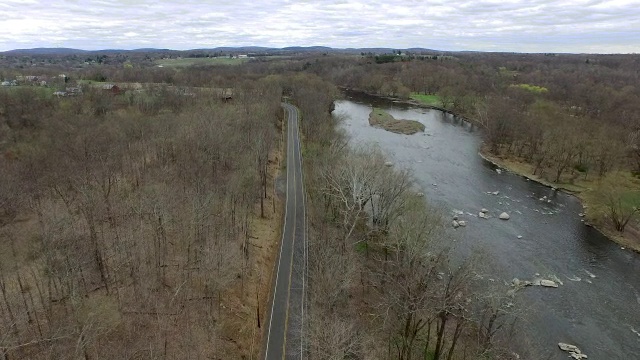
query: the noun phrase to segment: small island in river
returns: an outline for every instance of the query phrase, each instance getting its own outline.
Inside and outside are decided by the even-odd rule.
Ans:
[[[378,127],[391,132],[409,135],[419,132],[424,132],[425,128],[424,124],[414,120],[396,119],[386,111],[378,108],[374,108],[369,115],[369,124],[372,126]]]

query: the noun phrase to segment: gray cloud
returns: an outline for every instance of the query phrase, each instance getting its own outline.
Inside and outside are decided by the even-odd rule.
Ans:
[[[337,47],[423,47],[447,50],[470,50],[544,52],[640,52],[640,1],[636,0],[397,0],[253,0],[219,0],[215,1],[173,0],[65,0],[1,0],[0,5],[0,51],[15,48],[60,46],[86,49],[156,47],[182,49],[223,46],[257,45],[261,46],[322,45]]]

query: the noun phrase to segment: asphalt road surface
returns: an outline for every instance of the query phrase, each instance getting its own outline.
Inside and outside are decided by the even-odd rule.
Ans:
[[[305,201],[302,174],[302,165],[298,129],[298,109],[289,104],[282,104],[288,117],[287,136],[287,149],[286,178],[287,176],[285,215],[281,245],[277,263],[276,276],[273,285],[271,311],[266,336],[265,360],[293,359],[304,359],[304,345],[302,339],[302,330],[304,326],[304,312],[306,257]]]

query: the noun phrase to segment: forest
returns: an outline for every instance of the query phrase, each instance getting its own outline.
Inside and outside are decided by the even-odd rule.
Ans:
[[[85,85],[81,96],[55,97],[40,88],[23,86],[2,89],[0,100],[2,105],[0,209],[0,294],[0,359],[201,358],[207,354],[227,354],[239,357],[259,353],[261,333],[255,314],[260,302],[264,308],[270,285],[270,272],[278,229],[268,226],[279,223],[272,183],[279,156],[281,123],[280,83],[266,78],[248,78],[234,88],[234,100],[230,103],[207,89],[191,89],[188,94],[164,85],[117,95]]]
[[[523,311],[508,286],[483,280],[485,258],[452,259],[440,212],[416,194],[411,173],[386,167],[384,155],[375,147],[352,148],[331,111],[342,87],[416,103],[428,97],[430,104],[467,119],[483,130],[483,153],[560,188],[580,192],[589,203],[588,219],[621,234],[637,226],[640,161],[640,57],[632,55],[453,53],[400,56],[386,54],[383,62],[371,54],[305,54],[289,57],[263,58],[232,65],[201,65],[176,68],[156,66],[150,58],[103,60],[79,67],[61,57],[52,63],[0,69],[0,79],[9,80],[31,76],[58,78],[44,86],[25,83],[0,87],[0,304],[0,359],[138,359],[259,358],[282,218],[282,196],[274,186],[283,166],[283,114],[280,104],[284,96],[300,108],[306,186],[309,199],[309,320],[303,334],[309,359],[543,359],[534,339],[519,337]],[[53,93],[79,87],[80,95],[56,97]],[[105,92],[104,84],[116,84],[123,92]]]

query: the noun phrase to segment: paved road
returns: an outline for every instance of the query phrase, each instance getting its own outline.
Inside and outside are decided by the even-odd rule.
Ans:
[[[271,312],[267,331],[265,355],[265,360],[298,359],[303,358],[303,345],[301,339],[302,329],[304,325],[304,298],[306,259],[305,201],[302,174],[302,165],[298,129],[298,111],[293,105],[283,103],[282,105],[288,115],[287,138],[287,155],[286,174],[287,178],[285,216],[283,232],[278,260],[274,285]]]

